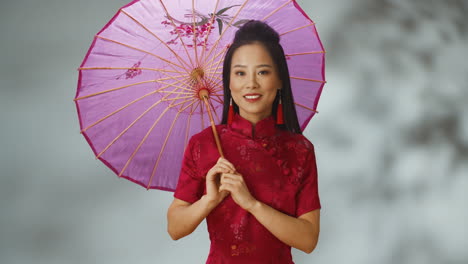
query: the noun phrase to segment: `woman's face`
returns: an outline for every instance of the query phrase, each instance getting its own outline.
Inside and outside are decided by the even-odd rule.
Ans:
[[[277,91],[282,87],[277,68],[267,50],[262,44],[255,43],[241,46],[234,53],[232,59],[230,73],[230,89],[233,100],[239,107],[239,114],[244,118],[255,124],[259,121],[271,115],[273,102],[276,96]]]

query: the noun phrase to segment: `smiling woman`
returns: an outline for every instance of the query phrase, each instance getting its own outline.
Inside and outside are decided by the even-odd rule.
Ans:
[[[240,115],[255,125],[259,121],[271,115],[273,103],[281,86],[281,80],[279,79],[276,67],[271,57],[268,52],[262,44],[258,43],[244,45],[237,49],[233,56],[232,61],[230,83],[231,96],[238,106]]]
[[[320,227],[320,205],[314,145],[301,134],[294,106],[286,59],[277,33],[265,23],[251,20],[239,29],[225,56],[223,72],[224,104],[223,120],[216,128],[222,143],[225,158],[220,158],[210,127],[191,138],[185,152],[180,176],[173,202],[168,210],[168,232],[175,241],[193,232],[206,217],[211,241],[210,252],[206,263],[282,263],[292,263],[291,246],[310,254],[317,245]],[[284,125],[280,117],[284,114]]]

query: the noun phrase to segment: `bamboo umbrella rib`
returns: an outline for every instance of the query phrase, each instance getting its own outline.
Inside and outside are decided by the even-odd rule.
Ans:
[[[195,24],[195,7],[194,0],[192,0],[192,12],[193,30],[194,34],[193,35],[193,41],[194,45],[195,57],[196,66],[200,65],[199,64],[198,55],[197,43],[197,39],[198,31]]]
[[[194,64],[185,44],[181,36],[179,31],[177,30],[177,26],[176,26],[172,17],[173,16],[170,16],[166,7],[162,0],[159,0],[159,1],[164,9],[167,16],[171,21],[172,24],[175,30],[176,31],[179,38],[182,43],[182,45],[190,61],[192,68],[195,68]]]
[[[98,158],[112,145],[124,134],[139,120],[147,113],[152,109],[158,105],[160,103],[161,103],[164,98],[164,97],[162,98],[156,102],[146,110],[135,120],[116,137],[95,157]],[[176,90],[177,88],[173,89]],[[167,94],[166,97],[168,96]]]
[[[128,159],[126,164],[122,170],[119,174],[120,177],[124,172],[136,154],[141,147],[144,142],[145,142],[147,138],[154,128],[159,121],[170,108],[171,110],[172,106],[170,104],[160,115],[153,125],[147,133],[143,139],[133,153],[129,159]],[[159,101],[168,101],[164,98],[163,98]],[[151,180],[150,178],[150,182],[151,184]],[[173,98],[176,99],[178,98]],[[167,141],[167,138],[166,139]]]
[[[151,92],[141,97],[136,99],[129,103],[114,111],[102,118],[90,125],[84,129],[80,131],[80,133],[84,133],[85,132],[92,127],[93,127],[103,121],[115,114],[119,112],[133,104],[145,98],[150,95],[157,93],[158,91],[159,90],[167,88],[169,85],[168,86],[162,87],[159,89]]]
[[[206,45],[208,38],[211,33],[211,26],[208,28],[208,32],[205,36],[205,39],[203,43],[203,48],[202,52],[201,57],[203,60],[205,53],[206,49]],[[213,15],[212,14],[210,25],[212,25],[213,25],[215,17],[214,13],[215,14],[218,7],[219,1],[220,0],[217,0],[216,3],[215,7],[212,13]]]
[[[200,113],[201,121],[201,125],[203,131],[205,129],[204,118],[203,119],[204,115],[203,108],[204,104],[202,103],[201,102],[199,106],[200,106],[201,115]]]
[[[191,85],[186,81],[190,78],[188,77],[185,78],[179,79],[173,78],[169,78],[178,81],[183,85],[185,86],[182,86],[178,85],[177,87],[188,92],[192,92],[194,90],[190,89]],[[158,83],[164,84],[168,84],[160,79],[159,78]],[[174,86],[176,86],[175,84]],[[188,87],[190,88],[187,88]]]
[[[85,132],[85,131],[99,123],[103,121],[114,114],[137,102],[149,95],[159,92],[176,93],[172,91],[162,91],[165,89],[172,86],[176,83],[180,82],[180,80],[177,80],[175,83],[164,86],[139,98],[133,101],[117,110],[113,112],[89,126],[80,132],[81,133]]]
[[[213,74],[222,74],[222,72],[210,71],[206,71],[206,73]]]
[[[286,32],[280,34],[280,36],[282,36],[295,31],[311,26],[316,24],[315,23],[311,23],[309,24],[308,24],[304,26],[299,27]]]
[[[214,82],[214,78],[218,79],[219,80],[220,80],[219,75],[212,73],[207,75],[209,76],[209,78],[211,82]],[[215,71],[217,71],[222,60],[219,60],[215,69]]]
[[[223,48],[223,49],[214,56],[208,61],[204,64],[204,66],[207,70],[211,70],[212,68],[211,66],[216,63],[218,62],[216,62],[212,63],[215,58],[219,58],[221,55],[222,54],[226,52],[228,48],[226,47]],[[224,61],[224,57],[223,55],[221,60]]]
[[[293,1],[291,0],[285,3],[281,6],[276,9],[269,14],[263,18],[262,17],[261,21],[265,21],[267,19],[272,15],[276,13],[286,6],[287,5]]]
[[[303,55],[318,54],[322,54],[326,52],[324,51],[317,51],[313,52],[307,52],[301,53],[289,54],[285,54],[285,56],[298,56]]]
[[[180,92],[164,91],[160,91],[158,92],[163,93],[178,94],[193,95],[193,92]]]
[[[171,51],[175,56],[181,65],[185,64],[187,66],[190,68],[190,65],[179,56],[172,48],[167,45],[167,43],[160,38],[153,32],[150,30],[139,21],[122,9],[119,11],[123,13],[131,19],[141,27],[157,39]],[[188,69],[184,67],[188,74],[189,71],[190,72]]]
[[[174,118],[174,119],[169,130],[163,143],[163,145],[160,151],[156,162],[153,168],[152,173],[147,186],[147,189],[149,189],[151,185],[153,179],[157,168],[159,164],[159,162],[161,158],[165,148],[167,144],[167,142],[171,134],[175,124],[178,119],[180,115],[180,112],[178,112]]]
[[[84,96],[80,97],[74,99],[74,101],[76,101],[91,97],[109,92],[110,92],[126,88],[137,85],[142,84],[148,83],[157,82],[157,80],[147,80],[149,81],[144,81],[131,84],[118,87],[107,90],[102,91]]]
[[[188,75],[186,74],[182,75],[178,75],[174,76],[168,75],[170,77],[162,78],[158,79],[159,82],[159,80],[162,81],[172,79],[182,78],[184,77],[188,77]]]
[[[147,188],[148,190],[151,185],[153,179],[157,168],[159,164],[159,162],[161,158],[168,141],[169,138],[171,134],[175,124],[179,117],[181,113],[182,112],[178,112],[175,117],[167,134],[162,147],[160,151],[156,162],[154,167],[153,168],[152,174],[149,181]],[[192,104],[194,103],[193,101]]]
[[[291,79],[295,79],[300,80],[309,81],[322,83],[326,83],[326,81],[317,80],[313,79],[298,77],[296,77],[290,76]]]
[[[192,92],[192,90],[183,86],[172,84],[171,85],[173,86],[181,89],[188,92],[188,93]],[[167,82],[159,81],[158,82],[158,83],[163,84],[168,84]],[[187,86],[186,84],[181,81],[181,83]]]
[[[154,128],[162,117],[169,109],[170,108],[166,108],[160,115],[156,121],[154,122],[152,126],[148,131],[137,147],[127,161],[123,169],[120,171],[118,176],[121,177],[124,172],[129,165],[131,161],[132,161],[134,157],[146,140],[151,133]]]
[[[221,104],[223,104],[223,101],[218,97],[220,96],[216,96],[212,94],[212,96],[210,96],[210,98],[217,102]]]
[[[191,110],[187,119],[187,123],[186,128],[184,140],[184,152],[185,152],[187,144],[188,144],[188,140],[190,128],[192,115],[193,112]],[[191,107],[193,108],[194,103],[193,105],[192,103]]]
[[[219,42],[228,28],[232,26],[232,22],[236,19],[239,14],[243,9],[248,2],[250,0],[245,0],[244,2],[238,10],[237,12],[226,27],[225,27],[223,31],[216,41],[214,45],[210,48],[210,50],[207,56],[204,58],[202,59],[206,60],[207,57],[211,57],[210,56],[213,51],[218,45]]]
[[[178,71],[173,70],[175,71],[170,70],[153,68],[135,67],[93,67],[84,67],[82,68],[78,68],[78,70],[145,70],[161,72],[166,72],[177,73],[186,74],[186,73]]]
[[[183,108],[179,109],[178,112],[182,112],[186,110],[187,108],[192,106],[193,105],[194,105],[197,100],[196,100],[194,97],[191,101],[192,102],[186,106],[183,106]],[[189,102],[190,102],[190,101],[191,100],[187,100],[187,101],[183,103]],[[176,106],[175,104],[174,106]]]
[[[96,38],[98,38],[115,43],[119,45],[125,46],[125,47],[139,51],[143,53],[145,53],[155,57],[170,64],[174,65],[183,69],[186,70],[186,68],[181,65],[176,64],[170,61],[159,56],[148,51],[137,48],[130,45],[125,44],[111,39],[96,35]]]
[[[308,107],[302,104],[295,102],[296,105],[304,108],[308,110],[313,111],[313,112],[318,113],[318,111]]]
[[[116,137],[96,156],[96,158],[98,158],[111,146],[124,134],[139,120],[147,113],[152,109],[162,102],[162,100],[159,100],[146,110],[135,120],[126,128]]]
[[[167,101],[165,102],[170,101],[174,101],[182,99],[194,98],[194,96],[183,96],[185,97],[180,97],[172,98],[162,99],[162,101]]]

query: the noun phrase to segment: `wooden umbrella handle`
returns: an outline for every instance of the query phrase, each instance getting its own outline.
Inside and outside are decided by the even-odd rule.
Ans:
[[[213,133],[220,156],[224,158],[224,155],[222,149],[221,144],[218,133],[217,132],[213,117],[212,115],[210,106],[208,102],[208,96],[207,94],[202,96],[203,100],[205,103],[208,113],[212,129]]]

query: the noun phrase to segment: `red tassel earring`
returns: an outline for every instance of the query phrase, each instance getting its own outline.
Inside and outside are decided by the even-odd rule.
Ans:
[[[283,113],[283,109],[281,97],[281,91],[280,89],[278,90],[279,96],[279,101],[277,109],[276,123],[279,125],[280,125],[284,124]]]
[[[232,98],[231,96],[230,102],[228,114],[228,118],[227,122],[229,125],[232,124],[233,119],[234,115],[234,112],[232,104]]]

